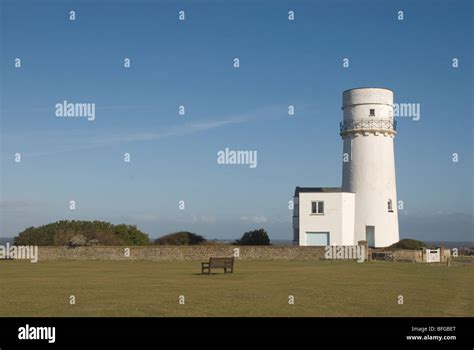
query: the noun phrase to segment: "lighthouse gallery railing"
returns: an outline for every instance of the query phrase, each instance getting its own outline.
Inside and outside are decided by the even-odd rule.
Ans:
[[[340,122],[340,131],[341,133],[353,130],[370,130],[374,129],[381,130],[387,130],[396,131],[396,121],[392,119],[375,119],[365,118],[363,119],[355,119],[353,120]]]

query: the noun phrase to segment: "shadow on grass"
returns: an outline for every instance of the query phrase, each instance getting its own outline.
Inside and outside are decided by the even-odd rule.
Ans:
[[[199,276],[210,276],[219,275],[230,276],[234,274],[232,273],[227,273],[227,274],[222,272],[222,273],[217,272],[213,273],[211,272],[210,274],[204,273],[195,273],[192,275]]]

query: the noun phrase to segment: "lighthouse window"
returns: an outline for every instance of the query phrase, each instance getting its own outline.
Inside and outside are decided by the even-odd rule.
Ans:
[[[393,212],[393,208],[392,201],[393,200],[389,199],[387,204],[388,206],[388,212]]]
[[[369,116],[375,116],[375,109],[370,109],[369,112]]]
[[[324,214],[324,202],[322,201],[315,201],[311,202],[311,214]]]

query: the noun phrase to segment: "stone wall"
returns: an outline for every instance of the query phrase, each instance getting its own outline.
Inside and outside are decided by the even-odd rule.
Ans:
[[[71,248],[67,247],[47,246],[42,246],[38,247],[39,261],[56,260],[140,260],[163,261],[195,260],[206,261],[211,257],[225,257],[238,255],[238,259],[243,260],[278,260],[282,261],[299,260],[303,261],[314,260],[324,260],[325,247],[283,246],[244,246],[222,245],[198,245],[196,246],[132,246],[128,247],[124,246],[91,246]],[[423,262],[423,258],[422,251],[404,250],[397,250],[392,252],[395,261],[408,262]],[[129,256],[126,255],[126,249],[129,249]],[[445,262],[445,257],[441,260]],[[379,251],[370,249],[370,251]]]
[[[63,247],[39,246],[39,261],[54,260],[144,260],[161,261],[184,260],[197,260],[206,261],[211,257],[221,257],[234,256],[238,253],[238,258],[242,260],[317,260],[324,259],[324,247],[275,246],[243,246],[221,245],[201,245],[197,246],[157,246],[139,247],[135,246],[129,247],[122,246],[118,247],[103,246],[95,247],[79,247],[73,248]],[[126,257],[126,249],[129,249],[130,254]]]
[[[426,258],[424,250],[396,250],[392,252],[395,261],[424,263],[426,262]],[[440,248],[440,262],[446,262],[448,258],[450,258],[451,254],[449,249]]]
[[[396,261],[415,262],[423,262],[422,251],[420,250],[397,250],[393,251],[394,260]]]

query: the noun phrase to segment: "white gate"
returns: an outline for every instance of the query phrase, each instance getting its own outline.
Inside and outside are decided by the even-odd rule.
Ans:
[[[426,249],[426,262],[440,262],[440,250],[439,248],[437,249]]]

